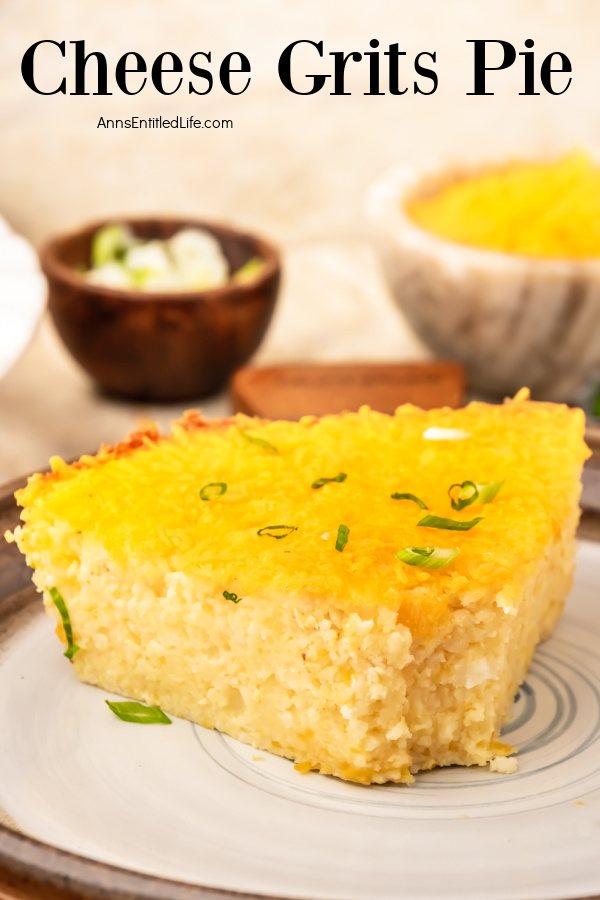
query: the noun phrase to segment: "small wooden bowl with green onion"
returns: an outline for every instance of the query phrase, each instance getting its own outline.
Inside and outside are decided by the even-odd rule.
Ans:
[[[68,350],[102,390],[111,394],[138,400],[166,402],[200,398],[215,393],[225,385],[230,375],[253,355],[267,330],[276,302],[281,272],[280,254],[270,242],[234,228],[200,220],[155,217],[97,222],[51,240],[41,250],[41,264],[49,284],[49,309],[55,325]],[[196,243],[202,245],[201,232],[210,248],[209,259],[198,259]]]

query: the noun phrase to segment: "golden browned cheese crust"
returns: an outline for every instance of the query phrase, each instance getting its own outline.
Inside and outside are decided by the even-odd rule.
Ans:
[[[484,764],[509,752],[498,736],[536,646],[555,627],[571,582],[582,463],[586,456],[583,412],[558,405],[531,403],[524,392],[501,407],[475,403],[461,410],[400,408],[394,417],[370,411],[292,422],[257,421],[241,416],[210,423],[191,411],[164,437],[152,425],[71,465],[54,458],[50,474],[35,475],[18,494],[23,520],[14,537],[30,565],[62,640],[65,636],[49,591],[56,587],[65,599],[78,648],[72,664],[82,680],[146,702],[295,760],[303,767],[362,782],[410,781],[414,773],[440,764]],[[503,484],[493,501],[453,510],[448,492],[451,484]],[[449,565],[436,569],[407,565],[397,554],[406,547],[436,547],[453,556]],[[437,529],[421,523],[425,514],[476,525],[466,530]],[[391,496],[396,493],[416,495],[429,509]],[[347,542],[339,546],[339,525],[347,527]],[[205,498],[203,487],[220,485]]]

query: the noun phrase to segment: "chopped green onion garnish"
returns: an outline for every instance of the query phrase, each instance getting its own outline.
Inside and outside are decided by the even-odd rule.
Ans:
[[[235,593],[224,590],[223,593],[223,597],[228,600],[234,603],[239,603],[242,598]]]
[[[75,654],[80,649],[74,642],[71,622],[67,607],[63,597],[56,587],[52,587],[49,591],[52,600],[60,615],[67,643],[67,647],[64,656],[71,660]]]
[[[476,502],[482,504],[486,504],[492,502],[498,494],[504,483],[504,481],[492,483],[485,483],[477,484],[471,481],[466,481],[461,484],[452,484],[448,491],[453,509],[460,510]]]
[[[208,501],[214,499],[219,496],[223,495],[227,490],[227,484],[223,482],[219,482],[215,483],[209,483],[202,488],[199,493],[201,500]]]
[[[94,268],[100,267],[108,263],[121,261],[135,242],[135,238],[128,227],[118,224],[110,224],[102,227],[96,232],[92,240],[91,253],[91,261]]]
[[[347,476],[346,473],[340,472],[336,476],[332,477],[324,477],[317,480],[311,484],[312,489],[319,489],[328,483],[336,482],[340,483],[346,480]]]
[[[335,547],[336,551],[342,552],[344,549],[348,541],[349,532],[349,528],[344,524],[340,524],[338,528]]]
[[[596,418],[600,418],[600,383],[595,387],[591,402],[591,411],[592,415]]]
[[[411,547],[401,548],[396,554],[396,557],[406,564],[431,569],[435,569],[444,567],[453,561],[459,554],[459,549],[455,548]]]
[[[413,502],[417,504],[420,508],[425,510],[429,508],[420,498],[415,495],[411,493],[394,493],[390,495],[392,500],[408,500]]]
[[[479,491],[477,485],[471,481],[465,481],[462,483],[456,483],[450,486],[448,490],[448,494],[450,498],[452,508],[459,511],[468,506],[476,501],[479,495]]]
[[[123,721],[144,724],[171,724],[171,720],[158,706],[149,706],[133,701],[113,702],[105,699],[106,704],[117,717]]]
[[[239,283],[245,283],[253,280],[262,272],[265,266],[265,260],[259,257],[252,257],[233,274],[232,280]]]
[[[482,517],[477,517],[471,520],[465,521],[456,520],[432,515],[427,515],[417,523],[418,526],[429,527],[439,529],[461,531],[468,531],[482,521]]]
[[[297,526],[281,525],[270,525],[262,528],[257,531],[257,536],[268,536],[279,540],[286,537],[294,531],[298,530]]]
[[[255,435],[243,429],[238,428],[239,432],[244,439],[250,443],[254,444],[273,453],[279,453],[278,449],[272,444],[266,440]]]
[[[505,483],[504,480],[499,482],[478,484],[477,486],[479,495],[478,500],[479,503],[486,504],[493,501]]]

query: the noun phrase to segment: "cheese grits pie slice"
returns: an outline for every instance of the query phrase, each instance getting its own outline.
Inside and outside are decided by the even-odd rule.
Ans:
[[[298,766],[358,782],[411,782],[418,771],[454,764],[511,767],[499,733],[537,645],[555,627],[571,584],[582,464],[586,457],[583,412],[563,406],[530,402],[526,390],[500,407],[475,402],[461,410],[402,407],[391,417],[364,408],[354,413],[290,422],[237,418],[207,422],[191,411],[163,437],[153,427],[70,465],[53,458],[50,473],[34,475],[17,495],[23,521],[12,536],[34,570],[34,577],[78,678],[294,760]]]

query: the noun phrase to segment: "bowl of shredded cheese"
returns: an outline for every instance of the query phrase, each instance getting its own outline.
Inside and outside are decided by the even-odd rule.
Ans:
[[[439,357],[458,360],[466,366],[471,388],[496,396],[512,393],[526,383],[538,399],[576,401],[600,370],[600,164],[588,153],[579,151],[548,159],[524,159],[479,166],[424,170],[398,166],[373,186],[368,197],[367,209],[382,267],[396,301],[426,346]]]

